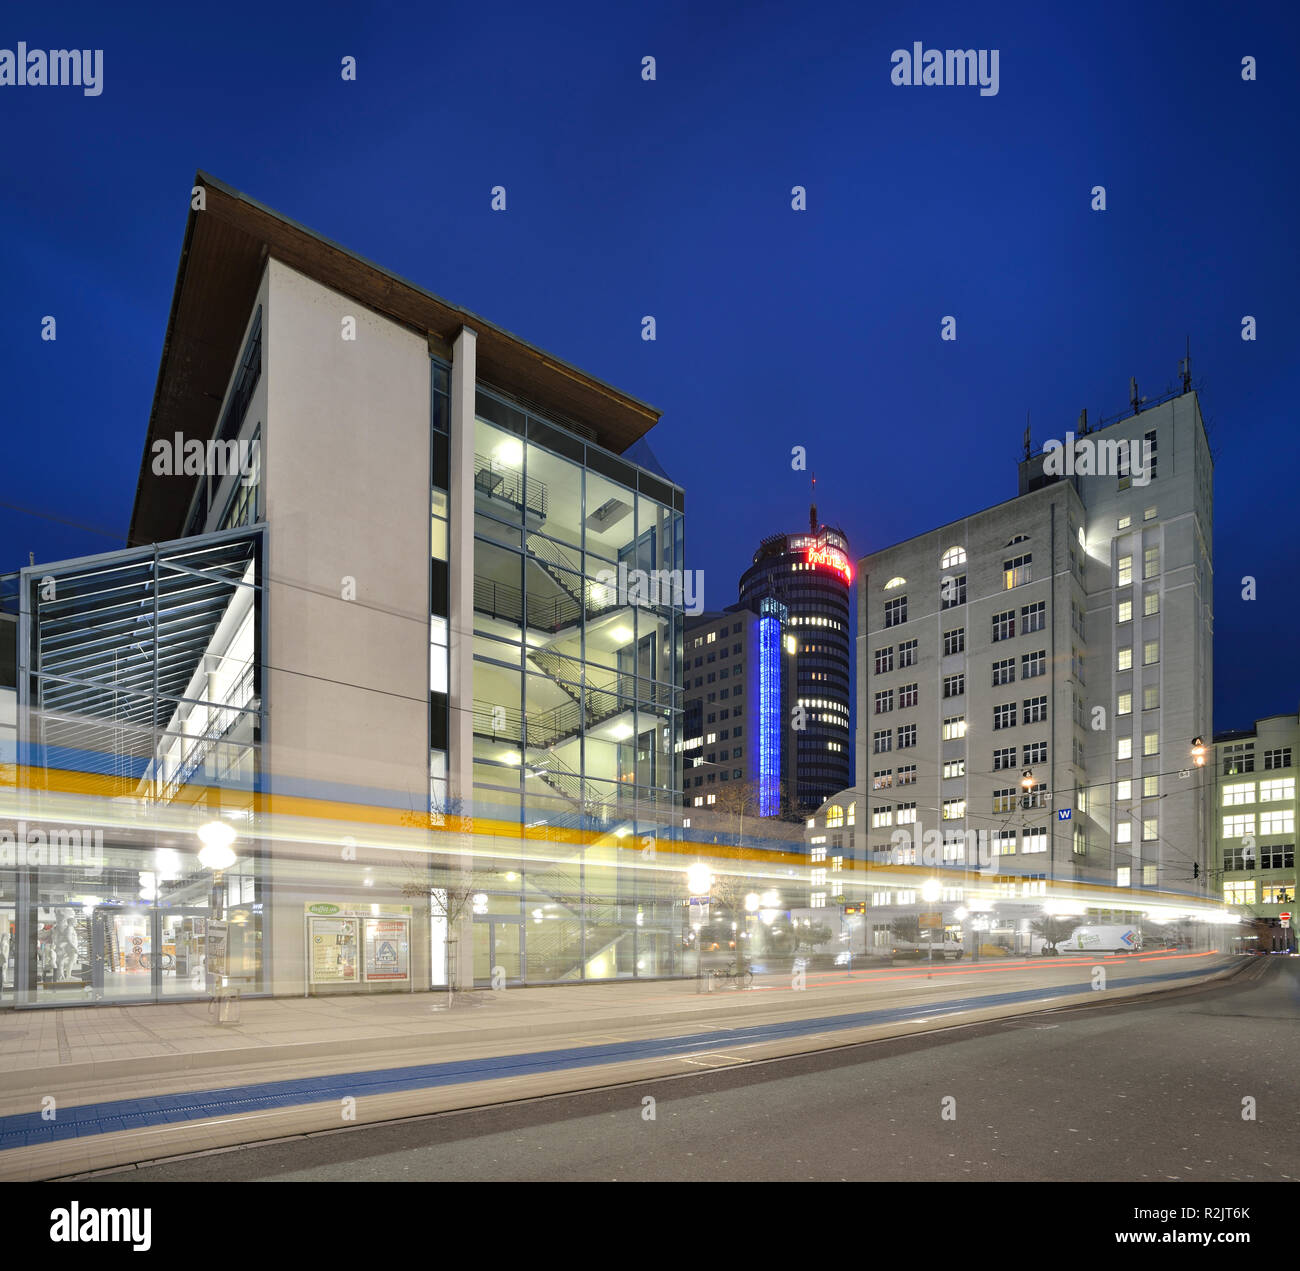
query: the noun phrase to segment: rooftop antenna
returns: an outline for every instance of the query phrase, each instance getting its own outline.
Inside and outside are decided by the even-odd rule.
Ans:
[[[1180,360],[1180,374],[1182,386],[1182,392],[1185,394],[1191,391],[1191,368],[1190,345],[1190,334],[1187,338],[1185,359]]]
[[[1089,429],[1086,408],[1083,408],[1080,413],[1077,429],[1077,435],[1082,437],[1088,435]]]
[[[1141,406],[1148,398],[1138,396],[1138,385],[1135,377],[1130,377],[1130,403],[1135,415],[1140,413]]]
[[[815,486],[816,482],[815,473],[811,475],[812,487],[812,501],[810,507],[810,532],[815,535],[817,531],[817,508],[815,500]]]
[[[1029,420],[1030,416],[1027,409],[1026,418],[1026,426],[1023,437],[1023,441],[1024,459],[1028,460],[1031,456],[1031,436]]]

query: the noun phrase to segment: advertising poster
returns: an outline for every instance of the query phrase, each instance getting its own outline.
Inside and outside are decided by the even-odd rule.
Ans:
[[[309,920],[309,961],[310,979],[312,984],[341,983],[356,983],[358,979],[357,936],[357,924],[355,919],[346,917],[326,918],[312,916]]]
[[[403,981],[409,977],[409,924],[405,919],[372,918],[365,921],[365,980],[370,981]]]

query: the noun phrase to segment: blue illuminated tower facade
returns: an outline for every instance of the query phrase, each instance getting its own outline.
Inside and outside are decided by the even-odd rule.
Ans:
[[[740,605],[686,619],[684,665],[683,796],[686,809],[734,808],[743,805],[758,817],[793,816],[796,750],[793,733],[785,726],[795,706],[797,645],[786,606],[769,596],[754,611]]]

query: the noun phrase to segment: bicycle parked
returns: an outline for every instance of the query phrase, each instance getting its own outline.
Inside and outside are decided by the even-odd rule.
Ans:
[[[726,969],[710,968],[708,974],[713,978],[731,981],[739,988],[748,988],[753,985],[754,973],[748,966],[738,969],[736,963],[732,961]]]

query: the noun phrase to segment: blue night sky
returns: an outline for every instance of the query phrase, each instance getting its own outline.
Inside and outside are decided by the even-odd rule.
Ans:
[[[705,570],[707,605],[726,605],[760,537],[807,524],[808,475],[790,470],[791,446],[807,446],[823,519],[843,525],[858,556],[1012,496],[1027,410],[1036,443],[1127,407],[1129,375],[1152,397],[1174,382],[1187,335],[1216,460],[1216,729],[1296,708],[1295,390],[1297,354],[1297,18],[1294,4],[1189,4],[997,5],[736,4],[368,7],[327,1],[307,6],[230,4],[208,12],[173,6],[9,4],[0,27],[0,47],[104,49],[104,91],[0,86],[0,361],[6,482],[0,496],[0,569],[121,546],[130,512],[195,169],[201,168],[283,213],[664,410],[651,442],[666,470],[687,487],[689,564]],[[891,51],[925,46],[1000,50],[1000,93],[891,85]],[[489,190],[506,186],[508,212],[490,211]],[[1241,81],[1243,56],[1258,58],[1258,82]],[[1258,341],[1239,338],[1244,314],[1258,319]],[[939,340],[940,319],[958,320],[957,342]],[[1108,211],[1089,210],[1095,184],[1106,186]],[[794,184],[808,189],[808,211],[790,209]],[[343,56],[358,58],[357,82],[341,81]],[[657,82],[641,81],[642,56],[657,58]],[[57,342],[39,338],[45,314],[57,317]],[[1240,600],[1245,574],[1258,578],[1258,600]],[[657,318],[657,341],[640,339],[645,314]]]

